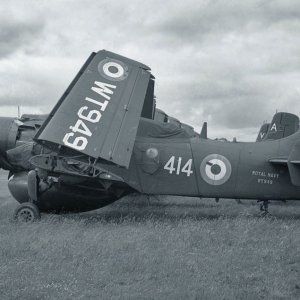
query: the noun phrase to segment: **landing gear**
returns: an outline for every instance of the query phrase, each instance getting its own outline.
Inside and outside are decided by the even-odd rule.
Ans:
[[[260,206],[260,211],[262,212],[262,216],[265,216],[269,214],[268,208],[269,204],[269,200],[258,200],[258,202],[262,202]]]
[[[28,172],[27,181],[28,189],[29,201],[27,202],[21,203],[15,211],[13,217],[16,222],[25,223],[32,223],[40,219],[40,211],[37,205],[38,201],[39,179],[38,175],[36,170],[32,170]]]
[[[16,222],[25,223],[32,223],[39,220],[40,218],[40,212],[38,207],[34,204],[30,202],[26,202],[19,205],[19,206],[15,211],[13,217]]]

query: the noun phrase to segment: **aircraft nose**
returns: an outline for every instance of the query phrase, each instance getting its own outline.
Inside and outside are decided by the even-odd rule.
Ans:
[[[10,149],[15,147],[16,139],[18,131],[18,127],[16,123],[14,118],[2,117],[0,117],[0,154],[5,156],[6,151]]]

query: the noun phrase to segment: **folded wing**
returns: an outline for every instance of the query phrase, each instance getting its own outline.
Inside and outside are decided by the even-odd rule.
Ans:
[[[36,142],[45,144],[50,147],[64,146],[75,150],[94,158],[101,158],[125,167],[129,166],[132,151],[141,114],[153,117],[155,103],[153,94],[154,78],[150,72],[150,68],[140,63],[107,51],[103,50],[91,55],[61,98],[35,137]]]

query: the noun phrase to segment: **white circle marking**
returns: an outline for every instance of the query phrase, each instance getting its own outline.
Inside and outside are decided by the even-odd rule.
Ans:
[[[208,162],[211,164],[206,164],[205,170],[206,174],[210,179],[215,180],[219,180],[223,179],[226,174],[226,166],[224,162],[218,159],[212,159]],[[220,170],[219,174],[215,174],[211,172],[212,165],[217,165],[219,166],[221,170]]]
[[[108,76],[112,78],[119,78],[123,76],[125,72],[124,68],[119,64],[115,62],[110,61],[110,62],[105,63],[103,66],[103,72]],[[117,68],[118,71],[115,73],[110,72],[109,69],[110,67],[114,67]]]
[[[210,154],[204,158],[200,166],[200,172],[202,177],[204,181],[211,185],[221,185],[225,183],[230,178],[232,169],[231,166],[230,161],[225,157],[221,155],[217,154]],[[212,169],[218,166],[218,169],[214,170]]]

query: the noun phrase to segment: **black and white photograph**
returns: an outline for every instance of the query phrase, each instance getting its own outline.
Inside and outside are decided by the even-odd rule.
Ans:
[[[189,0],[183,1],[93,0],[0,0],[0,300],[74,299],[300,299],[300,0]]]

